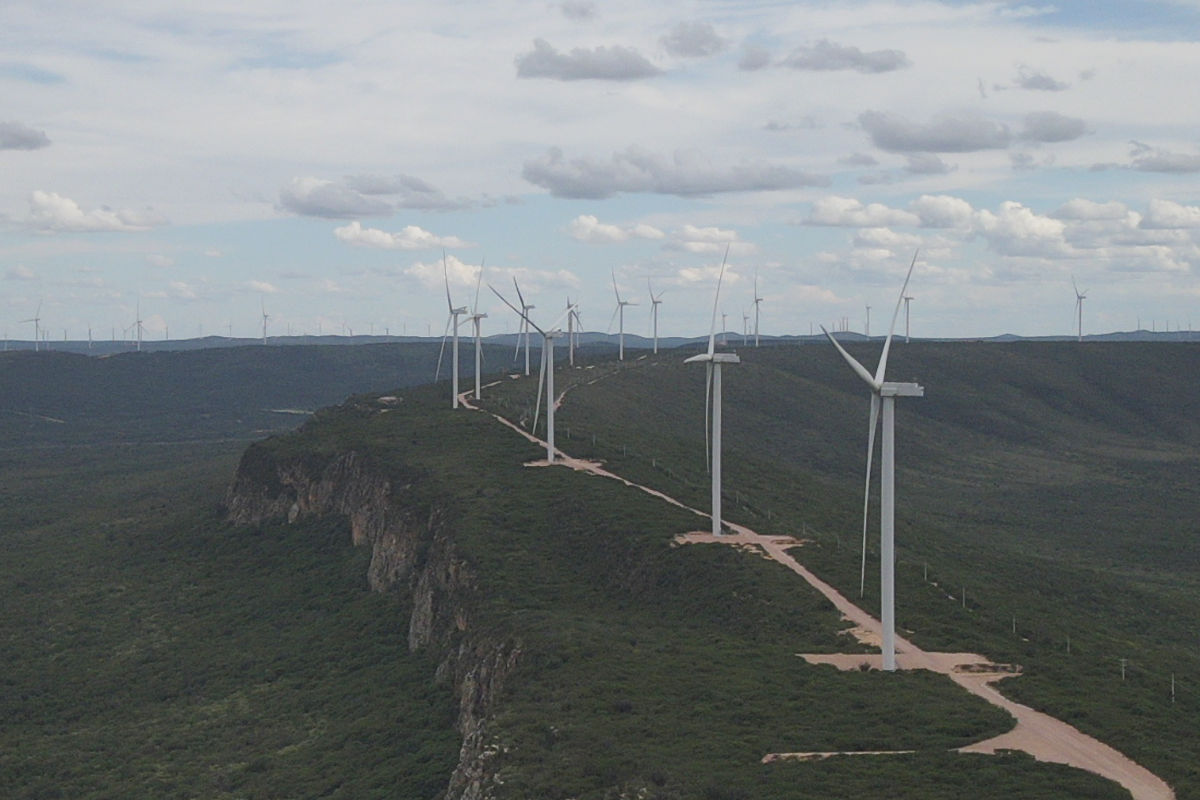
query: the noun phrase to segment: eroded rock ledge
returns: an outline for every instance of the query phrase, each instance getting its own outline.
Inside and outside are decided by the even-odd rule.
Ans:
[[[329,457],[310,455],[278,457],[266,443],[252,445],[245,453],[224,501],[228,520],[242,526],[286,519],[290,524],[311,516],[339,514],[349,519],[353,544],[372,549],[367,579],[372,591],[399,591],[410,596],[412,609],[408,627],[408,645],[411,650],[430,648],[439,656],[436,678],[451,681],[459,707],[456,726],[462,737],[459,762],[447,786],[446,800],[480,800],[491,795],[487,725],[504,682],[522,655],[519,641],[472,629],[472,609],[477,600],[475,575],[455,547],[444,504],[417,493],[413,484],[397,484],[360,452],[351,450]]]

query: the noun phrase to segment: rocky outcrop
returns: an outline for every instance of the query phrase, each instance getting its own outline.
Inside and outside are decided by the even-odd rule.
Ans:
[[[487,766],[494,749],[489,749],[487,724],[502,686],[521,656],[521,646],[515,639],[472,629],[472,609],[477,601],[476,575],[455,548],[445,502],[434,500],[413,481],[396,481],[374,466],[363,454],[353,450],[324,458],[310,455],[280,458],[264,443],[248,448],[225,498],[226,517],[235,524],[250,525],[285,519],[291,524],[310,516],[340,514],[349,520],[353,544],[372,549],[366,580],[373,591],[400,591],[412,598],[407,641],[411,650],[430,648],[441,655],[436,677],[452,682],[459,705],[457,727],[463,738],[459,762],[446,791],[446,800],[481,800],[489,795],[491,773]]]

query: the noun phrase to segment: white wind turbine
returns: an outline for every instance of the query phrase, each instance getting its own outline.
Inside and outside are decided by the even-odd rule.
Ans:
[[[262,333],[261,341],[264,346],[267,342],[267,328],[270,316],[265,310],[265,301],[261,296],[260,298]],[[140,333],[139,335],[139,342],[140,340]]]
[[[647,283],[652,309],[653,354],[658,354],[658,307],[662,302],[661,298],[666,291],[661,292],[656,296],[653,291],[649,278],[647,278]]]
[[[136,317],[134,325],[136,330],[136,348],[139,353],[142,348],[143,334],[144,330],[143,321],[140,315],[140,297],[136,304],[135,317]]]
[[[910,343],[910,304],[914,297],[910,296],[903,296],[904,309],[905,315],[905,342],[906,344]]]
[[[1074,310],[1077,317],[1078,324],[1077,333],[1079,342],[1082,342],[1082,314],[1083,302],[1086,298],[1086,291],[1080,292],[1073,276],[1072,278],[1072,284],[1076,295],[1075,308]]]
[[[898,300],[874,377],[838,343],[836,339],[822,326],[822,330],[852,369],[871,389],[871,398],[866,477],[864,493],[863,554],[860,594],[865,590],[866,537],[870,491],[871,467],[877,421],[882,409],[882,429],[880,493],[881,556],[881,609],[883,670],[895,671],[895,612],[894,481],[895,466],[894,401],[897,396],[910,397],[924,397],[924,388],[916,383],[898,383],[885,381],[887,359],[901,305],[905,300],[905,292],[917,258],[915,253]]]
[[[707,352],[686,359],[684,363],[706,363],[706,421],[706,445],[708,441],[708,421],[711,398],[711,505],[712,534],[720,536],[722,532],[721,497],[721,472],[722,392],[721,365],[741,363],[736,353],[715,353],[715,335],[717,311],[721,284],[728,254],[728,247],[719,273],[710,326],[710,333]]]
[[[638,305],[635,302],[622,300],[617,285],[615,278],[615,271],[612,271],[612,279],[617,305],[613,315],[615,317],[619,317],[619,360],[623,360],[624,356],[624,347],[623,314],[625,306],[634,305]],[[612,319],[610,319],[609,330],[611,330]]]
[[[742,340],[743,346],[746,346],[749,333],[749,324],[750,316],[747,310],[743,310],[743,329]]]
[[[35,349],[34,347],[36,353],[39,349],[40,335],[40,310],[42,306],[42,301],[40,300],[34,316],[30,318],[20,321],[23,323],[33,322],[35,326],[35,335],[34,339]]]
[[[473,323],[475,350],[475,384],[473,396],[476,400],[480,400],[482,359],[481,338],[481,319],[487,318],[487,314],[480,314],[478,310],[479,292],[485,264],[481,261],[475,295],[474,306],[468,320]]]
[[[524,373],[527,377],[530,373],[530,358],[529,354],[530,344],[530,337],[528,312],[536,307],[532,304],[527,304],[524,299],[514,276],[513,283],[522,309],[517,312],[521,318],[521,326],[518,334],[516,347],[513,358],[515,362],[520,351],[523,337],[525,354],[524,361]]]
[[[448,270],[445,253],[443,251],[444,280],[449,313],[439,352],[439,357],[435,374],[435,382],[440,378],[440,370],[447,337],[453,327],[451,380],[452,392],[452,408],[458,409],[459,399],[458,395],[459,369],[459,341],[458,332],[460,315],[465,315],[469,309],[465,307],[455,307],[451,299],[448,278]]]
[[[568,330],[567,335],[568,341],[569,363],[573,367],[575,362],[574,357],[578,334],[581,323],[578,310],[578,304],[572,304],[568,296],[566,305],[567,311],[567,320]]]
[[[754,284],[754,326],[755,348],[759,347],[759,327],[760,305],[764,298],[759,295],[757,288],[757,272],[756,270]]]
[[[536,432],[543,394],[541,387],[545,386],[546,407],[547,411],[546,422],[546,441],[547,463],[555,463],[555,433],[554,354],[554,339],[561,336],[562,332],[558,327],[564,318],[569,318],[575,306],[571,306],[545,330],[541,328],[489,284],[489,288],[508,306],[522,316],[523,319],[543,337],[541,364],[539,372],[536,406],[531,432]]]

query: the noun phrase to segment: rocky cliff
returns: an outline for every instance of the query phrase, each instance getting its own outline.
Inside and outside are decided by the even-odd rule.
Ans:
[[[255,444],[246,451],[224,501],[228,517],[234,524],[255,525],[272,519],[294,522],[313,515],[341,514],[350,521],[353,544],[371,549],[367,580],[373,591],[398,591],[409,595],[412,609],[408,627],[409,649],[431,648],[440,655],[437,679],[451,681],[459,704],[457,727],[463,738],[458,764],[444,796],[449,800],[479,800],[488,796],[491,783],[488,761],[495,748],[489,748],[487,725],[503,683],[522,655],[519,641],[472,628],[472,609],[477,600],[477,581],[471,567],[456,551],[445,501],[434,500],[414,482],[396,482],[355,449],[324,458],[310,454],[280,457],[266,444]]]

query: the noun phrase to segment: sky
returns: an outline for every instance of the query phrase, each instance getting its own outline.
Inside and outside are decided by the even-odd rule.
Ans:
[[[516,331],[519,320],[487,286],[515,302],[514,279],[543,327],[576,301],[586,330],[614,330],[614,282],[626,300],[625,331],[647,335],[654,287],[662,335],[707,335],[718,271],[729,251],[721,299],[727,330],[741,331],[757,297],[763,334],[806,334],[821,324],[861,331],[884,334],[914,252],[918,256],[909,289],[913,336],[1055,335],[1076,329],[1076,286],[1083,295],[1083,333],[1200,325],[1200,0],[985,2],[914,0],[626,2],[384,2],[380,0],[180,0],[5,0],[0,10],[0,324],[4,337],[32,339],[35,315],[50,339],[123,336],[140,314],[147,337],[250,336],[290,334],[442,334],[447,319],[446,275],[454,304],[485,312],[484,335]]]

